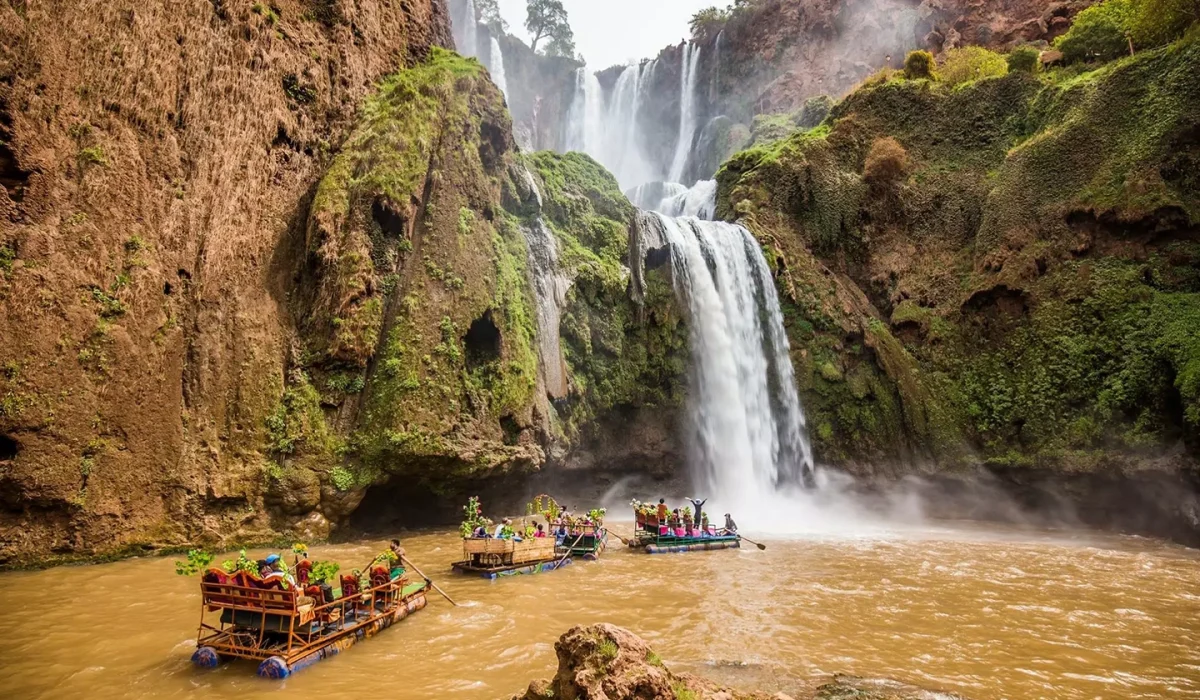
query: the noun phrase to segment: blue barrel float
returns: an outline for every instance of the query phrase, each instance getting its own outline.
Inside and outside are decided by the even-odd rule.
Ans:
[[[196,649],[191,658],[191,662],[197,667],[207,669],[215,669],[223,660],[214,648],[206,646],[201,646]]]

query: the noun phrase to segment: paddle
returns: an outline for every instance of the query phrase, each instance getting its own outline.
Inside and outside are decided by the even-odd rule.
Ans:
[[[409,560],[405,556],[400,556],[400,560],[406,565],[410,567],[419,575],[427,580],[434,589],[444,597],[453,605],[457,607],[459,605],[443,591],[437,585]]]
[[[630,541],[611,530],[607,530],[608,534],[612,535],[621,541],[623,544],[628,545],[630,544]]]
[[[739,539],[744,540],[753,544],[760,550],[765,550],[766,546],[760,543],[755,542],[741,535],[738,535]]]
[[[560,563],[570,556],[572,550],[575,546],[581,540],[583,536],[582,532],[570,546],[566,548],[566,552],[561,558],[557,560],[556,565]]]

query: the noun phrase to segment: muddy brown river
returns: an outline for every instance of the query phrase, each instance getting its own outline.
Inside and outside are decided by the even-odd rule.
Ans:
[[[193,670],[189,662],[200,612],[197,578],[176,577],[171,559],[158,558],[0,575],[4,627],[0,649],[9,698],[245,697],[282,693],[324,699],[361,697],[382,682],[389,698],[509,698],[533,679],[553,675],[555,639],[572,625],[608,621],[647,637],[672,670],[698,672],[724,682],[794,692],[833,672],[890,677],[975,698],[1200,698],[1200,553],[1152,540],[1067,532],[985,531],[969,526],[878,534],[859,539],[763,539],[768,548],[653,556],[613,548],[599,563],[578,562],[560,571],[491,582],[446,574],[461,545],[450,531],[406,536],[410,557],[462,604],[458,609],[431,594],[430,607],[368,641],[281,682],[258,679],[251,663],[228,663],[214,671]],[[314,555],[354,566],[384,548],[382,542],[314,548]],[[628,535],[628,524],[614,524],[614,530]]]

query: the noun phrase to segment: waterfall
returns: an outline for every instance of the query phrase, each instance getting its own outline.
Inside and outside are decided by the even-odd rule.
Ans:
[[[704,180],[697,182],[692,188],[667,194],[653,210],[670,217],[691,216],[707,220],[714,219],[715,213],[717,184],[715,180]]]
[[[505,70],[502,51],[498,39],[493,35],[490,41],[490,49],[489,70],[494,83],[504,95],[506,100],[508,99],[508,93]]]
[[[585,67],[577,68],[575,93],[569,112],[569,128],[567,136],[567,150],[584,152],[603,163],[602,154],[604,134],[603,95],[599,80]]]
[[[543,370],[547,394],[555,400],[567,396],[569,386],[560,341],[561,309],[570,286],[570,279],[560,273],[556,238],[545,222],[542,213],[542,198],[536,180],[526,167],[520,166],[523,181],[536,205],[537,213],[532,223],[520,227],[525,238],[527,247],[527,262],[537,310],[537,329],[539,357]]]
[[[456,49],[462,56],[474,57],[478,56],[478,31],[476,9],[473,0],[465,0],[462,4],[458,12],[451,11],[451,27]]]
[[[743,226],[688,217],[674,218],[652,212],[642,216],[643,225],[653,229],[670,247],[675,291],[688,315],[692,350],[692,367],[689,414],[692,443],[692,461],[697,488],[719,497],[723,506],[747,510],[758,507],[782,486],[802,483],[809,476],[813,462],[790,359],[790,350],[771,273],[757,241]]]
[[[641,183],[653,178],[650,166],[641,150],[639,139],[638,116],[643,92],[641,80],[643,67],[635,63],[625,68],[618,78],[604,119],[605,127],[604,146],[598,160],[607,164],[620,183]]]
[[[677,182],[682,180],[690,151],[696,126],[695,103],[695,92],[698,66],[701,50],[699,46],[688,43],[684,47],[681,62],[680,124],[675,152],[668,176],[669,180]]]

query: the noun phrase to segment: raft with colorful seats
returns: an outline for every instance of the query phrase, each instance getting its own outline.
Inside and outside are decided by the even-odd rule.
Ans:
[[[463,539],[463,560],[452,564],[452,569],[459,573],[474,575],[493,580],[503,577],[552,571],[570,565],[572,561],[569,552],[561,555],[557,552],[555,539],[550,537],[537,537],[519,540],[506,538],[472,537]]]
[[[608,531],[603,525],[585,524],[576,527],[563,536],[556,550],[560,555],[569,554],[573,557],[579,557],[588,561],[597,561],[602,553],[606,550],[608,541]]]
[[[631,548],[650,554],[682,553],[740,548],[741,538],[734,532],[719,531],[714,528],[697,528],[692,525],[690,518],[680,522],[669,517],[662,520],[654,509],[636,501],[634,505],[636,530],[633,538],[628,542]]]
[[[405,576],[393,577],[387,567],[374,567],[369,574],[370,587],[363,589],[362,582],[351,576],[342,576],[340,589],[318,586],[284,588],[280,581],[266,581],[247,571],[230,573],[218,568],[208,569],[201,578],[202,610],[197,646],[191,660],[197,667],[214,668],[226,660],[243,659],[259,662],[258,675],[265,678],[282,679],[318,661],[336,655],[426,607],[429,581],[410,582]]]

